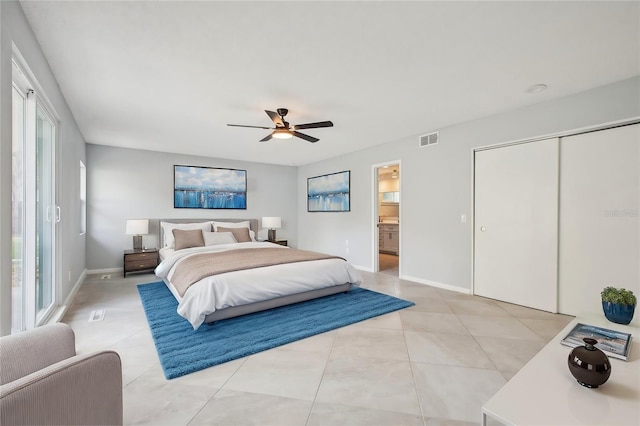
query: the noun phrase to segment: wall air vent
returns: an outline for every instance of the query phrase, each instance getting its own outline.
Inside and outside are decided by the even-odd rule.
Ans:
[[[90,315],[89,322],[102,321],[104,320],[105,313],[105,309],[100,309],[96,310],[93,310]]]
[[[433,132],[419,137],[419,147],[426,147],[428,146],[437,144],[439,141],[439,132]]]

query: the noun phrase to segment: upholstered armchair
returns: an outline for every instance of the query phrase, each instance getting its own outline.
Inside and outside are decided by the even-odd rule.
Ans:
[[[122,382],[122,373],[120,357],[115,351],[104,351],[83,355],[75,355],[75,336],[72,329],[66,324],[58,323],[0,338],[0,425],[39,425],[43,424],[60,425],[121,425],[123,421]]]

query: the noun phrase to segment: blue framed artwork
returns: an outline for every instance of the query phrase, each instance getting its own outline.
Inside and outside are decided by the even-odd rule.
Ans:
[[[174,165],[174,208],[230,209],[247,209],[247,174],[246,170],[229,169],[178,165]]]
[[[307,179],[308,199],[308,212],[346,212],[350,211],[350,170],[313,177]]]

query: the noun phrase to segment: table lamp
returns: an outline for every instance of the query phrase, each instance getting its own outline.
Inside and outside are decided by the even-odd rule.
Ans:
[[[142,250],[142,235],[148,234],[149,219],[138,219],[136,220],[127,220],[126,225],[126,235],[133,235],[133,250]]]
[[[281,217],[262,217],[262,228],[268,228],[268,241],[276,241],[276,229],[281,228]]]

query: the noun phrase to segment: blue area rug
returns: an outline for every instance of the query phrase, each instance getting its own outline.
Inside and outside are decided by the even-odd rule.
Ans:
[[[138,290],[166,378],[171,379],[223,363],[367,319],[414,305],[414,303],[376,292],[356,287],[348,293],[341,293],[230,319],[217,321],[213,324],[204,324],[195,331],[187,320],[177,314],[177,301],[163,282],[138,285]]]

